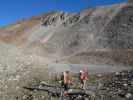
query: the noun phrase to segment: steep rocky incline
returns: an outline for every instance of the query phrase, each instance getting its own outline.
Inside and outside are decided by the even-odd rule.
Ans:
[[[98,43],[99,35],[97,35],[102,28],[103,30],[103,26],[106,26],[107,22],[108,24],[112,18],[113,17],[111,16],[116,14],[116,9],[120,9],[121,5],[112,5],[114,6],[101,7],[94,9],[88,9],[84,10],[79,13],[72,13],[72,14],[61,12],[53,12],[51,15],[47,16],[43,16],[41,19],[41,25],[37,25],[35,29],[34,27],[29,34],[27,41],[28,41],[26,47],[32,46],[43,51],[43,53],[47,54],[51,54],[57,56],[63,56],[70,55],[78,51],[78,52],[82,52],[84,50],[89,49],[87,48],[94,49],[92,48],[97,49],[102,48],[103,50],[102,43],[100,46]]]
[[[132,36],[133,28],[132,30],[133,26],[133,5],[125,5],[120,11],[113,19],[106,27],[104,30],[103,34],[101,35],[106,38],[101,38],[101,45],[102,43],[104,47],[115,48],[124,49],[122,48],[127,49],[129,49],[127,48],[132,49],[133,47],[133,34]]]
[[[68,58],[72,56],[74,57],[75,55],[80,54],[83,52],[101,51],[101,50],[109,52],[111,54],[111,50],[120,49],[125,49],[123,50],[132,49],[133,47],[133,37],[132,33],[133,21],[133,15],[132,13],[133,9],[133,5],[124,3],[123,4],[119,4],[94,8],[87,9],[83,10],[79,13],[54,12],[50,12],[36,17],[36,16],[28,20],[21,21],[15,24],[0,30],[0,39],[2,42],[11,43],[20,47],[25,51],[23,52],[36,54],[42,56],[55,57],[55,59]],[[124,52],[121,51],[122,56]],[[112,58],[112,54],[110,58],[111,60]],[[94,54],[95,57],[98,56]],[[108,55],[105,55],[105,59],[106,57]],[[90,62],[88,60],[86,63]],[[101,60],[99,59],[101,58],[96,58],[97,59]],[[127,59],[129,59],[128,56]]]

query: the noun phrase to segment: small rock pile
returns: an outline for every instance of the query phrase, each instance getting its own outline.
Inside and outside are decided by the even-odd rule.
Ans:
[[[100,96],[106,96],[108,98],[114,98],[116,100],[122,99],[123,100],[133,100],[133,70],[129,70],[131,71],[125,71],[112,73],[108,75],[103,79],[105,80],[101,80],[100,84],[101,83],[102,84],[98,91],[98,94],[100,94]]]

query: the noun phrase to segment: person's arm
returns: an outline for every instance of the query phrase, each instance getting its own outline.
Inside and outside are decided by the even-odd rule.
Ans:
[[[73,76],[69,75],[69,80],[70,82],[68,83],[72,84],[72,77]]]

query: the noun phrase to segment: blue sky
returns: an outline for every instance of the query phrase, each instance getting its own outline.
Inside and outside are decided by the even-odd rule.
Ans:
[[[0,26],[8,25],[9,24],[14,23],[18,20],[25,18],[29,18],[29,17],[43,13],[54,10],[59,10],[69,12],[78,12],[82,9],[89,7],[93,7],[101,5],[111,4],[123,2],[125,2],[128,0],[0,0]]]

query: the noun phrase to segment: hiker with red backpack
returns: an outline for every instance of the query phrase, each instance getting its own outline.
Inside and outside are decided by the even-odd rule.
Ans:
[[[88,71],[87,67],[84,67],[83,70],[80,70],[80,75],[81,85],[81,89],[82,87],[85,91],[86,87],[86,82],[88,79]]]

